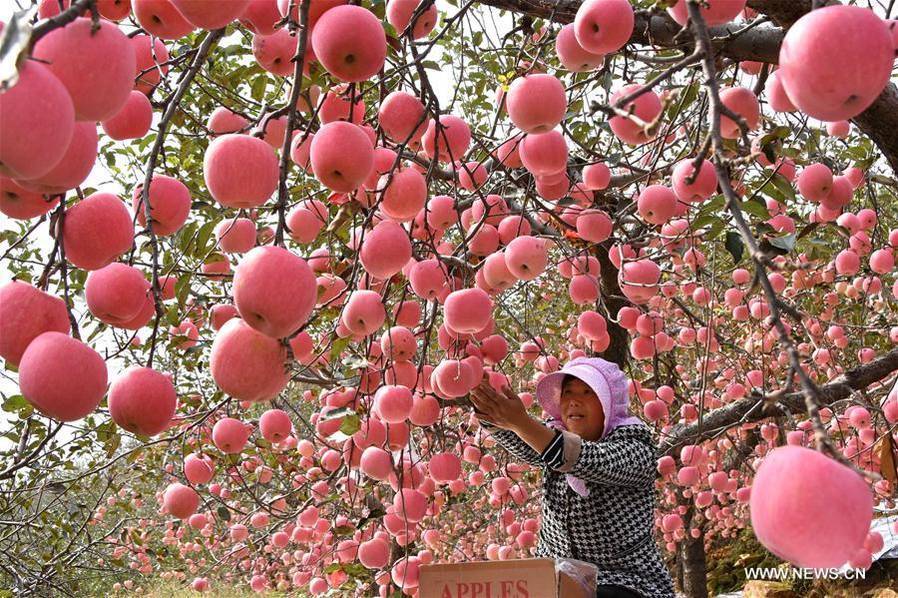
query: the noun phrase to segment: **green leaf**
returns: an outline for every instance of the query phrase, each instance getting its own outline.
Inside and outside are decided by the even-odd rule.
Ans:
[[[206,245],[217,223],[216,221],[210,220],[201,227],[197,236],[195,256],[200,257],[207,253]]]
[[[767,220],[771,217],[764,203],[759,198],[755,198],[741,203],[741,209],[746,212],[763,220]]]
[[[796,198],[795,191],[792,185],[785,177],[778,173],[775,173],[772,178],[771,181],[784,197],[786,197],[794,201]]]
[[[340,426],[339,431],[348,436],[350,436],[360,429],[360,419],[357,413],[344,418]]]
[[[121,437],[119,433],[114,429],[110,434],[107,440],[104,444],[104,448],[106,453],[107,458],[111,458],[115,453],[121,445]]]
[[[230,510],[226,506],[222,505],[217,508],[217,513],[221,520],[226,521],[230,521],[231,517]]]
[[[719,222],[720,218],[713,214],[706,214],[698,216],[693,222],[692,221],[691,230],[695,231],[701,228],[713,225],[715,222]]]
[[[339,526],[333,529],[334,534],[338,536],[344,536],[352,534],[355,530],[354,526],[343,525],[345,526]]]
[[[734,263],[738,264],[741,260],[744,252],[744,245],[740,234],[734,231],[727,231],[726,235],[725,246],[727,250],[732,256],[734,260]]]
[[[328,421],[345,417],[351,414],[354,415],[357,413],[352,409],[347,407],[336,409],[328,412],[320,417],[318,421]]]
[[[12,395],[5,400],[2,404],[2,410],[6,412],[16,412],[25,407],[30,403],[21,395]]]
[[[780,237],[772,237],[768,239],[769,243],[773,246],[784,250],[788,252],[792,251],[794,249],[796,242],[796,236],[793,232]]]
[[[722,194],[718,194],[703,204],[699,211],[699,216],[716,212],[723,208],[726,204],[726,198]]]
[[[264,98],[268,83],[268,79],[266,75],[259,75],[252,80],[251,87],[251,96],[255,101],[260,101]]]
[[[189,274],[185,274],[177,279],[175,286],[175,294],[180,305],[185,304],[187,297],[190,292],[191,288],[190,284],[191,280],[191,276]]]

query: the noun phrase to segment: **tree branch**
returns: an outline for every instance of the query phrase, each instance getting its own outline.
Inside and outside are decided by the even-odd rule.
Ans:
[[[782,414],[785,410],[776,405],[780,404],[792,413],[806,413],[806,406],[803,392],[791,392],[781,396],[753,394],[747,397],[739,399],[706,414],[700,430],[697,422],[686,425],[680,424],[672,428],[668,433],[668,438],[661,442],[659,448],[659,455],[671,454],[685,444],[696,444],[713,437],[722,429],[730,428],[737,423],[751,423]],[[870,362],[847,371],[832,381],[819,387],[820,405],[827,406],[851,396],[853,392],[865,389],[871,385],[888,377],[898,369],[898,349],[894,349],[888,353]]]
[[[154,300],[155,312],[153,327],[150,339],[150,346],[146,368],[152,368],[154,354],[159,323],[163,315],[163,311],[158,268],[159,249],[157,239],[153,230],[151,208],[149,200],[150,186],[152,181],[157,159],[163,147],[167,131],[172,118],[180,106],[180,102],[197,73],[200,69],[213,45],[224,35],[224,29],[208,32],[189,68],[185,73],[174,93],[169,100],[165,111],[160,121],[156,138],[148,159],[142,193],[143,208],[152,249],[152,279],[152,292]]]
[[[739,61],[754,61],[778,65],[780,47],[786,31],[777,26],[764,25],[748,28],[742,22],[708,29],[712,45],[717,55]],[[898,173],[898,88],[891,82],[876,101],[865,111],[853,119],[857,127],[873,141],[888,161],[894,172]],[[629,43],[637,45],[681,49],[687,52],[694,48],[694,40],[689,36],[684,35],[682,27],[666,14],[651,13],[641,11],[636,14],[635,28]],[[481,4],[541,18],[548,18],[554,14],[553,22],[568,23],[573,21],[581,0],[561,0],[557,3],[528,0],[480,0]],[[749,0],[749,6],[773,19],[776,23],[788,26],[811,9],[812,0]],[[839,4],[834,0],[827,0],[826,5]]]

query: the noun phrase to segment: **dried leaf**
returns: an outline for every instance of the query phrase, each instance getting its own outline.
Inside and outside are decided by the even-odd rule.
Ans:
[[[886,432],[883,436],[879,443],[880,472],[883,478],[887,479],[893,484],[898,483],[898,469],[895,464],[898,463],[898,459],[896,459],[894,442],[890,433]]]
[[[35,11],[36,5],[28,10],[15,12],[12,17],[0,33],[0,92],[5,90],[15,85],[18,79],[18,65],[20,57],[27,52],[30,40],[32,29],[30,21]]]

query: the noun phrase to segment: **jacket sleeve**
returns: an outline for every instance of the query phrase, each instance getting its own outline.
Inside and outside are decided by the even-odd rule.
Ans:
[[[538,467],[543,467],[546,465],[538,452],[531,447],[515,433],[510,430],[504,429],[484,421],[479,422],[483,428],[489,431],[491,435],[497,442],[501,446],[510,454],[519,460]]]
[[[652,483],[656,476],[656,448],[638,438],[628,437],[611,438],[601,442],[583,440],[577,435],[567,432],[563,432],[564,441],[563,458],[556,459],[551,466],[554,470],[576,476],[588,482],[624,486],[638,486]]]

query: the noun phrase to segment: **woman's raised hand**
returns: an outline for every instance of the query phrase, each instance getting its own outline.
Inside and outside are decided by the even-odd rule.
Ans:
[[[484,376],[479,385],[470,392],[470,399],[476,410],[476,416],[480,419],[506,429],[513,429],[518,426],[529,417],[523,404],[518,396],[507,386],[503,386],[501,392],[496,391],[489,382],[488,374],[484,372]]]

